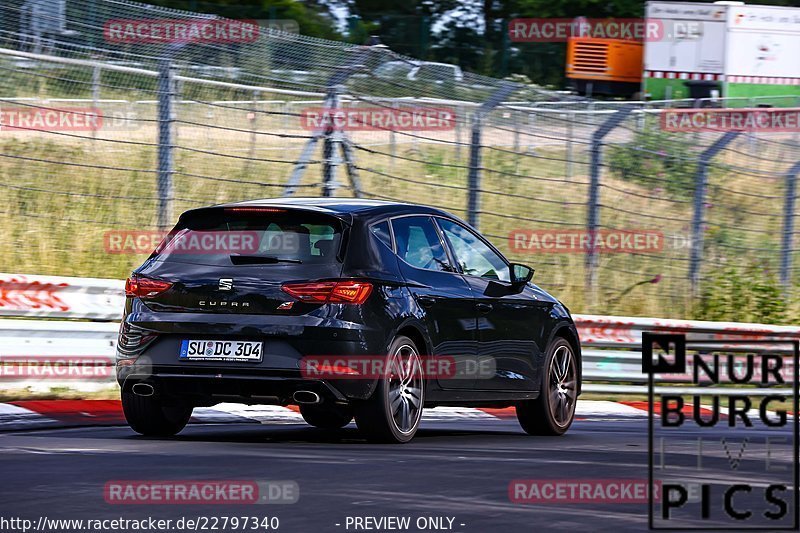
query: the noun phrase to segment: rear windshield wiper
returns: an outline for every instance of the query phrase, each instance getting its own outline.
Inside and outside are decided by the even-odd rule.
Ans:
[[[263,264],[286,263],[302,264],[302,260],[287,258],[281,258],[273,256],[259,255],[230,255],[230,259],[234,265],[251,264]]]

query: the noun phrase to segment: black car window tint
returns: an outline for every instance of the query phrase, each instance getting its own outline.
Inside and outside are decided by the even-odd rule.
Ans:
[[[387,220],[376,224],[373,224],[370,228],[371,233],[375,236],[388,247],[392,250],[392,242],[390,230]]]
[[[432,221],[427,217],[405,217],[392,220],[392,228],[394,232],[398,255],[409,264],[418,268],[443,271],[448,271],[449,265],[445,252]]]
[[[439,224],[452,247],[457,261],[465,274],[493,279],[506,282],[510,281],[510,271],[504,260],[488,246],[476,235],[467,229],[448,220],[440,219]]]

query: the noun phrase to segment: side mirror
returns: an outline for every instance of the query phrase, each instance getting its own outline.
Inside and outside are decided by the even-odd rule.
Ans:
[[[522,264],[511,263],[510,267],[511,273],[511,279],[512,285],[520,289],[528,282],[532,279],[535,270],[530,267]]]

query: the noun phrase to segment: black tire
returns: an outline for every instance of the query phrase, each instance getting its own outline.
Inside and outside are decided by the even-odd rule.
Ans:
[[[562,436],[570,427],[574,419],[575,407],[577,400],[577,363],[573,347],[563,338],[557,337],[548,348],[543,367],[541,391],[537,399],[519,402],[516,407],[517,417],[522,428],[530,435],[551,436]]]
[[[388,351],[387,361],[389,373],[379,380],[375,391],[369,399],[357,405],[355,417],[358,428],[371,442],[394,443],[407,443],[413,438],[419,426],[423,410],[425,385],[419,349],[409,337],[399,336],[393,340]],[[399,368],[404,369],[405,376],[393,371]],[[392,361],[400,361],[404,364],[393,364]],[[405,361],[412,361],[407,366]]]
[[[353,413],[351,408],[344,406],[338,406],[323,403],[319,405],[300,405],[300,412],[305,421],[310,425],[322,429],[330,430],[342,428],[349,424],[353,417]]]
[[[181,404],[164,404],[155,396],[138,396],[130,392],[123,392],[121,396],[124,415],[130,427],[136,432],[146,436],[157,436],[162,437],[173,436],[180,432],[187,424],[191,416],[193,407]]]

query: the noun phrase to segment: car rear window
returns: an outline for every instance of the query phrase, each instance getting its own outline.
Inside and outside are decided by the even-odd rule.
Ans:
[[[342,224],[336,217],[302,210],[266,208],[262,209],[238,207],[233,208],[216,208],[194,211],[182,216],[177,225],[157,248],[153,255],[157,260],[216,265],[237,265],[281,263],[315,264],[339,262],[342,231]]]

